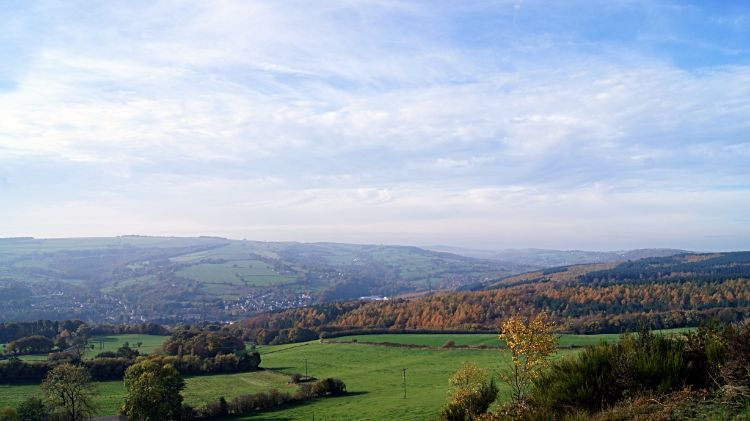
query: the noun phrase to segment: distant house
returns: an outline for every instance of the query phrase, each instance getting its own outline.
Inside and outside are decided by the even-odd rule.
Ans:
[[[359,300],[370,301],[380,301],[389,300],[389,298],[388,297],[370,296],[363,296],[365,297],[360,297]]]

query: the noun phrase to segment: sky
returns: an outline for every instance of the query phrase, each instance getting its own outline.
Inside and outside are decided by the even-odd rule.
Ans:
[[[248,240],[454,246],[484,249],[543,248],[605,251],[665,247],[704,251],[750,250],[750,3],[743,1],[484,1],[319,0],[315,1],[24,1],[0,1],[0,236],[73,237],[134,234],[177,236],[213,235]]]

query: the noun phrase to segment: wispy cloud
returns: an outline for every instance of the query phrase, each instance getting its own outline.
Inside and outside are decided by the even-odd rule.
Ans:
[[[0,58],[0,166],[0,221],[0,235],[107,235],[135,232],[159,234],[221,234],[244,238],[320,240],[457,244],[508,247],[610,248],[668,246],[704,249],[747,248],[747,218],[750,142],[750,67],[741,43],[750,34],[747,7],[706,9],[706,5],[627,2],[462,2],[372,1],[340,2],[132,2],[127,5],[58,3],[18,4],[0,13],[0,41],[11,46]],[[689,31],[692,26],[723,28],[716,34]],[[730,236],[708,241],[709,234]]]

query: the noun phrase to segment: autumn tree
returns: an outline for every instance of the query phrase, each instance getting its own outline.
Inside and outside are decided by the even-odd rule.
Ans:
[[[96,412],[97,406],[92,399],[99,394],[99,388],[97,383],[92,383],[89,371],[84,367],[80,367],[65,363],[50,370],[40,386],[45,398],[58,412],[61,418],[67,421],[76,421],[92,417]]]
[[[523,407],[535,380],[539,377],[541,371],[547,367],[559,341],[559,336],[553,333],[554,322],[547,322],[547,314],[541,313],[528,322],[520,318],[511,318],[502,324],[502,333],[499,337],[506,345],[511,357],[507,367],[501,370],[500,374],[503,381],[510,386],[512,404]]]
[[[122,414],[127,415],[130,420],[166,421],[179,419],[183,398],[179,393],[185,387],[185,383],[178,371],[170,363],[162,366],[150,361],[144,361],[128,368],[125,373],[124,384],[128,394],[125,403],[120,410]]]
[[[447,403],[443,406],[439,417],[440,421],[466,421],[478,419],[482,414],[486,413],[491,404],[496,400],[498,393],[498,388],[493,378],[488,379],[484,370],[473,363],[464,362],[461,369],[449,379],[449,384],[454,389],[448,392]]]

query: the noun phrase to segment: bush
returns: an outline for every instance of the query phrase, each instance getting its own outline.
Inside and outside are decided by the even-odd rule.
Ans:
[[[29,396],[17,406],[17,412],[18,418],[23,421],[43,421],[48,419],[48,413],[45,404],[41,398],[34,396]]]
[[[334,395],[346,393],[346,385],[340,379],[328,378],[311,385],[301,384],[293,396],[286,392],[272,389],[266,393],[262,392],[237,396],[228,403],[222,396],[219,400],[208,403],[198,415],[192,407],[183,404],[182,410],[181,421],[191,421],[197,419],[211,419],[218,418],[228,415],[238,415],[283,405],[296,401],[305,401],[319,396]]]
[[[346,393],[346,386],[343,381],[339,379],[331,378],[325,378],[313,384],[311,390],[311,395],[317,396],[336,395]]]
[[[455,346],[455,344],[453,340],[447,340],[443,346],[445,348],[451,348]]]
[[[357,338],[351,338],[351,342],[355,343],[357,342]]]
[[[115,352],[109,351],[105,351],[96,355],[95,358],[117,358],[118,356]]]
[[[246,413],[252,411],[254,407],[253,398],[253,394],[248,394],[244,395],[241,395],[234,398],[229,402],[229,412],[232,414],[241,414]]]
[[[298,389],[295,393],[294,398],[300,401],[310,400],[313,396],[312,391],[312,386],[308,384],[302,384],[300,385],[299,385]]]
[[[270,406],[269,403],[268,395],[266,393],[262,392],[258,392],[253,395],[253,405],[256,410],[258,409],[262,409],[266,408]]]
[[[300,382],[301,378],[302,377],[300,373],[294,373],[291,377],[291,382],[296,384]]]
[[[689,374],[687,361],[685,357],[686,341],[681,339],[673,339],[660,335],[654,335],[646,329],[642,329],[638,335],[623,334],[619,343],[604,343],[594,346],[588,347],[574,358],[560,359],[536,381],[531,397],[532,403],[538,407],[544,407],[559,411],[566,407],[583,408],[589,410],[599,410],[606,406],[613,404],[624,397],[631,397],[647,391],[653,391],[661,394],[695,385],[687,381],[693,378],[707,378],[707,373],[695,377],[695,372]]]
[[[0,421],[14,421],[18,420],[17,414],[15,409],[11,407],[2,407],[4,408],[0,408]]]
[[[181,409],[180,421],[191,421],[195,420],[198,416],[198,413],[191,405],[183,403]]]
[[[451,401],[442,407],[438,420],[443,421],[460,421],[477,419],[482,414],[486,413],[488,409],[497,398],[499,389],[493,378],[480,385],[478,389],[469,395],[465,396],[465,399]]]

